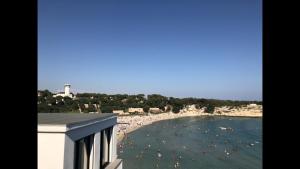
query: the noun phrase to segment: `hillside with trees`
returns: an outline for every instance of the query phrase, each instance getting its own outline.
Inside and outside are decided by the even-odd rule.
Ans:
[[[111,113],[115,110],[122,110],[127,113],[129,108],[143,108],[144,112],[148,112],[150,108],[154,107],[158,108],[163,112],[168,111],[172,111],[175,113],[177,113],[187,105],[196,105],[196,108],[201,108],[205,107],[208,112],[212,112],[215,107],[228,106],[233,108],[253,103],[260,105],[263,103],[260,101],[243,101],[221,100],[214,99],[194,98],[181,98],[167,97],[157,94],[153,94],[145,96],[144,94],[132,95],[122,94],[110,95],[98,93],[78,93],[74,99],[67,97],[53,97],[54,94],[47,90],[42,91],[38,91],[38,113],[55,113],[60,112],[77,113],[81,112],[86,113],[90,112]]]

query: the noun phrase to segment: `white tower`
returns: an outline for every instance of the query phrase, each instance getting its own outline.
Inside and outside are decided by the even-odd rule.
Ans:
[[[65,84],[64,86],[65,96],[69,96],[70,94],[70,86],[72,85],[68,84]]]

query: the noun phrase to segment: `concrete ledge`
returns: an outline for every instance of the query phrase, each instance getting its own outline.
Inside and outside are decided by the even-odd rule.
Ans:
[[[122,159],[117,159],[115,160],[106,167],[105,169],[122,169]]]

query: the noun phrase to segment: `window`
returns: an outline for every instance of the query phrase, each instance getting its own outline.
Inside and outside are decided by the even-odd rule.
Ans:
[[[95,135],[92,135],[88,136],[76,141],[75,144],[75,159],[74,161],[75,165],[75,169],[89,169],[90,156],[92,147],[93,145],[93,136]]]
[[[94,168],[99,165],[100,169],[103,169],[108,166],[108,165],[111,161],[110,162],[111,151],[110,153],[112,133],[113,128],[109,126],[109,128],[104,129],[99,133],[90,135],[79,140],[75,141],[74,160],[74,169],[90,169]],[[98,140],[97,141],[94,146],[94,140]],[[98,162],[100,163],[96,163],[96,159]],[[100,146],[99,144],[100,141]]]
[[[100,152],[100,169],[104,169],[109,163],[110,151],[110,146],[111,134],[112,128],[108,128],[101,131],[101,137],[100,142],[101,140],[100,147],[101,147]]]

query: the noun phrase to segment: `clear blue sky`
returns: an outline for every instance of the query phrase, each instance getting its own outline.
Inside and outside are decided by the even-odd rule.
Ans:
[[[92,92],[112,94],[122,93],[133,94],[147,94],[158,93],[166,96],[181,97],[193,97],[240,100],[262,100],[262,0],[117,0],[38,0],[38,86],[40,90],[48,89],[52,91],[63,90],[64,83],[70,83],[72,92]]]

